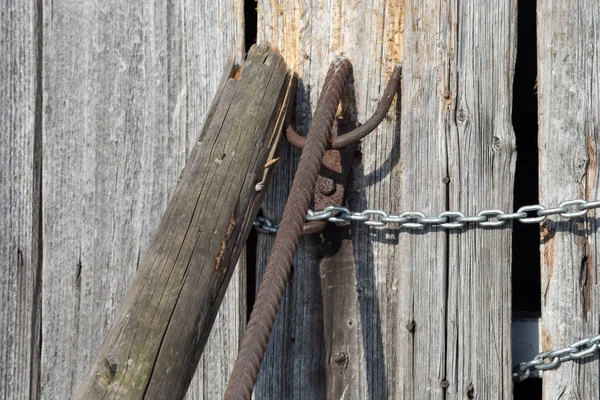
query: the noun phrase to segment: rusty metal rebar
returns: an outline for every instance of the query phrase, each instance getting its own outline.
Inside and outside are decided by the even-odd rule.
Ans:
[[[382,98],[372,116],[363,124],[354,130],[336,138],[331,141],[331,148],[338,149],[360,140],[366,136],[376,128],[381,123],[388,111],[391,105],[400,83],[402,75],[402,64],[398,63],[394,69],[382,96]],[[295,146],[301,148],[305,146],[307,139],[296,132],[289,123],[286,129],[286,137],[289,142]]]
[[[293,182],[291,190],[267,265],[244,336],[224,398],[227,400],[250,399],[258,374],[281,300],[291,273],[293,261],[307,213],[313,194],[325,150],[329,141],[329,135],[343,90],[352,67],[350,62],[345,58],[337,58],[330,66],[314,113],[312,122]]]

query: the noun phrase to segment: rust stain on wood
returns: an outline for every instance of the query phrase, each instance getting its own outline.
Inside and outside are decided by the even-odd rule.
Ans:
[[[215,270],[219,270],[222,258],[225,252],[226,246],[226,244],[236,224],[234,217],[233,216],[230,218],[230,222],[226,231],[226,234],[224,239],[222,240],[219,253],[216,258],[215,265]]]
[[[553,233],[548,228],[548,222],[545,222],[542,226],[541,233],[542,243],[544,243],[543,248],[542,255],[544,259],[542,266],[545,266],[546,280],[545,278],[546,286],[543,292],[543,300],[544,304],[545,304],[548,291],[552,278],[554,270],[554,260],[555,254]]]
[[[284,58],[289,69],[300,76],[300,53],[305,54],[301,47],[300,42],[303,32],[306,28],[306,24],[303,23],[306,12],[301,1],[296,0],[292,2],[287,2],[283,5],[275,1],[271,5],[275,12],[270,14],[271,20],[267,22],[271,29],[279,31],[274,35],[278,36],[281,35],[281,40],[275,40],[274,42],[281,46],[281,53]],[[264,14],[260,9],[262,3],[259,3],[259,14]]]
[[[582,294],[583,316],[586,322],[588,319],[588,312],[592,309],[593,299],[593,288],[596,284],[596,275],[595,271],[596,265],[594,257],[594,253],[590,247],[590,243],[587,237],[583,237],[585,255],[582,259],[580,282]],[[595,198],[596,186],[596,181],[598,169],[598,161],[597,156],[596,141],[590,129],[585,129],[588,133],[586,137],[586,147],[588,160],[585,177],[585,187],[583,191],[586,200],[592,200]]]
[[[243,68],[243,66],[240,66],[237,70],[235,74],[232,79],[236,81],[240,78]]]
[[[593,303],[592,292],[593,285],[592,278],[593,274],[591,269],[594,264],[590,262],[589,258],[592,253],[591,252],[586,238],[581,238],[584,242],[583,249],[583,253],[581,258],[580,277],[580,287],[582,299],[583,319],[587,322],[588,318],[588,314],[591,309]]]
[[[338,54],[342,48],[343,41],[342,37],[343,15],[343,1],[336,1],[332,6],[331,35],[330,44],[329,49],[331,53]]]
[[[554,348],[551,336],[546,329],[545,326],[542,326],[542,350],[545,351],[549,350]]]
[[[596,186],[595,186],[598,168],[598,164],[596,148],[596,143],[595,139],[592,134],[588,134],[586,138],[586,147],[588,159],[588,162],[586,170],[586,176],[585,199],[592,200],[594,199]]]
[[[402,46],[404,31],[404,0],[392,1],[386,4],[385,17],[384,16],[385,36],[386,55],[385,64],[387,69],[386,72],[387,76],[391,76],[395,63],[399,62],[402,58]]]

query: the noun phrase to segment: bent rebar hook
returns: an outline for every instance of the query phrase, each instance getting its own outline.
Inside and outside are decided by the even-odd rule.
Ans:
[[[402,64],[398,63],[395,67],[390,78],[379,103],[376,109],[370,118],[363,124],[354,130],[332,140],[331,143],[331,148],[337,149],[356,142],[365,137],[381,124],[391,105],[394,97],[398,89],[402,74]],[[289,142],[295,146],[300,148],[304,148],[307,138],[302,136],[296,132],[290,123],[287,127],[286,132],[286,137]]]

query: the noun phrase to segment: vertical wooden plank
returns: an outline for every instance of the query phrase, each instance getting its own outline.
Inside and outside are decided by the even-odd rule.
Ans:
[[[227,59],[233,55],[240,59],[243,46],[242,1],[233,0],[222,3],[182,1],[66,1],[43,1],[44,29],[43,56],[44,131],[43,136],[43,233],[44,237],[43,298],[42,396],[49,398],[71,398],[102,341],[139,261],[171,195],[190,149],[195,143]],[[239,275],[233,279],[226,301],[230,303],[218,318],[229,321],[208,344],[219,348],[202,361],[216,370],[225,370],[230,357],[235,357],[241,322],[239,311],[244,288],[234,284],[243,282]],[[219,391],[216,387],[225,382],[200,368],[189,398],[200,398]]]
[[[484,209],[512,210],[516,151],[515,139],[511,119],[513,77],[516,58],[516,0],[496,1],[494,5],[476,0],[455,2],[449,13],[452,31],[449,37],[449,89],[439,88],[438,93],[448,100],[444,113],[448,151],[448,209],[462,211],[471,216]],[[512,399],[511,324],[511,225],[507,224],[501,229],[474,228],[460,233],[451,233],[449,237],[448,299],[447,306],[446,379],[449,383],[447,399]]]
[[[376,133],[363,140],[348,204],[352,210],[371,208],[394,212],[419,211],[432,216],[449,209],[472,213],[485,207],[511,209],[515,150],[510,118],[515,47],[516,1],[500,1],[493,6],[475,1],[406,0],[389,2],[327,1],[259,1],[259,39],[278,45],[300,78],[297,115],[298,129],[306,133],[327,65],[335,55],[346,55],[353,63],[358,119],[363,122],[374,109],[393,65],[403,59],[402,99]],[[338,276],[340,298],[345,302],[344,317],[335,316],[337,327],[344,318],[350,332],[336,338],[335,349],[347,349],[344,369],[353,379],[341,379],[347,387],[344,398],[393,398],[416,399],[467,398],[471,395],[483,398],[506,398],[511,395],[510,324],[510,229],[483,232],[480,227],[457,234],[430,228],[421,233],[402,230],[376,230],[354,224],[351,230],[355,267],[355,294],[349,294],[347,273]],[[324,349],[321,318],[321,297],[316,264],[318,239],[303,239],[295,265],[295,273],[282,306],[256,390],[256,398],[305,398],[326,397],[323,363],[335,364],[334,348]],[[266,217],[280,217],[299,152],[290,149],[283,154],[277,176],[264,210]],[[265,264],[272,238],[259,237],[259,265]],[[330,269],[321,272],[326,283],[335,282]]]
[[[352,230],[356,268],[347,270],[339,293],[349,299],[344,308],[344,318],[337,316],[336,321],[346,324],[344,340],[325,350],[320,274],[327,275],[327,271],[319,271],[318,262],[320,241],[318,237],[303,238],[297,254],[292,281],[280,309],[255,392],[256,399],[281,398],[310,399],[326,397],[325,363],[335,370],[338,350],[345,349],[345,372],[352,377],[340,377],[346,399],[385,398],[397,393],[398,358],[397,333],[407,322],[398,318],[398,272],[389,261],[398,258],[400,248],[389,245],[385,233],[361,228]],[[377,105],[388,78],[401,55],[402,1],[289,1],[265,0],[258,3],[258,41],[270,42],[280,48],[288,64],[300,76],[297,100],[297,129],[305,135],[329,64],[337,55],[344,55],[353,62],[358,120],[364,121]],[[354,209],[370,207],[392,209],[398,206],[393,175],[398,173],[398,130],[395,105],[383,124],[362,144],[362,163],[358,162],[354,171],[354,183],[349,194],[349,204]],[[281,216],[300,152],[287,146],[283,148],[281,160],[264,208],[264,215],[277,220]],[[272,237],[260,234],[258,242],[258,266],[264,268],[272,243]],[[355,288],[353,293],[346,293],[349,287]],[[326,360],[326,354],[334,355]]]
[[[455,40],[454,24],[456,2],[430,1],[405,1],[404,66],[402,96],[399,164],[404,171],[397,173],[395,186],[400,210],[412,210],[434,215],[447,208],[447,189],[443,179],[448,176],[448,148],[447,137],[451,118],[447,113],[452,112],[452,95],[449,95],[453,49],[450,44]],[[399,397],[407,400],[412,398],[441,399],[445,398],[442,383],[446,376],[446,344],[447,323],[448,233],[435,229],[428,229],[422,236],[412,231],[400,233],[398,245],[399,292],[400,298],[398,306],[402,322],[397,339],[400,348],[398,362]]]
[[[17,2],[0,3],[0,91],[0,265],[2,269],[0,276],[0,397],[7,399],[25,399],[36,398],[39,344],[37,295],[38,257],[38,218],[40,202],[39,183],[39,129],[37,116],[39,111],[36,97],[38,93],[38,50],[39,28],[36,2]]]
[[[599,198],[598,169],[599,116],[600,72],[599,52],[600,40],[600,10],[597,1],[559,1],[539,0],[537,4],[538,42],[539,178],[540,203],[554,206],[563,201],[576,198],[594,200]],[[561,218],[548,220],[541,230],[542,304],[542,350],[564,347],[581,339],[599,334],[600,295],[598,283],[598,221],[593,213],[587,218],[567,221]],[[598,355],[592,360],[565,363],[555,370],[543,373],[543,399],[567,398],[597,399],[600,391]]]

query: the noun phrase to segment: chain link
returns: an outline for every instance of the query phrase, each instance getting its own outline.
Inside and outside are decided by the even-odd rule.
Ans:
[[[518,382],[524,381],[530,377],[532,372],[536,370],[548,370],[556,368],[564,362],[585,358],[594,354],[599,350],[600,335],[581,340],[566,347],[540,353],[530,361],[521,363],[516,366],[513,371],[513,379]]]
[[[590,202],[580,199],[575,199],[562,202],[558,207],[550,208],[537,204],[520,207],[516,212],[508,213],[497,209],[483,210],[472,216],[468,216],[458,211],[445,211],[435,216],[427,216],[421,212],[410,211],[397,214],[393,214],[382,210],[368,209],[361,211],[350,211],[347,207],[332,206],[319,211],[309,210],[306,221],[328,221],[340,225],[356,221],[360,222],[367,226],[382,227],[390,224],[397,228],[416,229],[423,229],[428,226],[446,229],[461,229],[470,224],[485,228],[496,228],[504,226],[508,221],[518,221],[524,224],[542,223],[552,216],[559,216],[567,220],[584,216],[592,209],[600,208],[600,200]],[[254,223],[254,227],[261,233],[275,233],[279,226],[266,217],[258,217]]]

